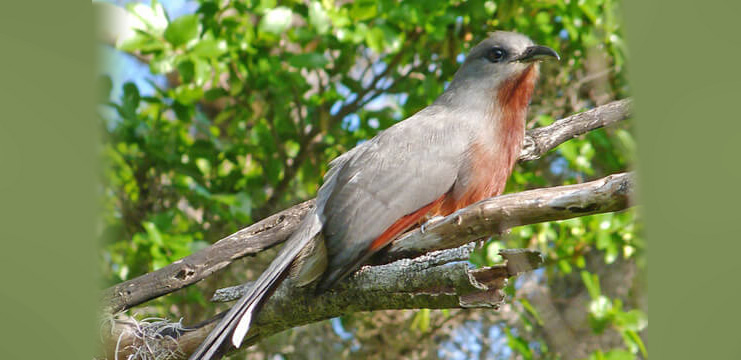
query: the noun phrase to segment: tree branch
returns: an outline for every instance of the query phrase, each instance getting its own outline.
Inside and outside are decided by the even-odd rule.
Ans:
[[[533,129],[528,131],[523,142],[523,147],[519,157],[519,161],[528,161],[537,159],[555,147],[568,140],[588,132],[617,122],[629,118],[632,114],[632,101],[630,98],[615,101],[581,113],[573,115],[555,122],[547,126]]]
[[[542,259],[537,252],[530,250],[503,250],[499,253],[505,260],[505,264],[479,269],[471,269],[466,262],[475,246],[468,244],[458,248],[434,252],[412,259],[407,259],[384,265],[363,268],[330,292],[315,297],[313,288],[296,288],[287,281],[282,284],[265,304],[247,336],[244,347],[255,343],[261,339],[293,327],[328,319],[352,312],[378,310],[428,308],[438,309],[487,307],[497,309],[504,303],[503,287],[507,285],[508,279],[522,272],[534,269],[542,264]],[[162,354],[168,354],[168,358],[186,358],[200,343],[220,319],[220,315],[189,329],[159,321],[150,324],[133,321],[118,321],[114,323],[112,334],[107,345],[109,357],[125,358],[144,349],[155,349]],[[251,284],[246,284],[216,291],[213,301],[230,301],[240,298]],[[158,335],[164,331],[154,331],[151,327],[170,330],[167,337]]]
[[[103,291],[104,310],[109,313],[118,313],[149,300],[193,284],[221,269],[240,258],[258,253],[285,240],[297,227],[301,219],[315,203],[312,199],[269,217],[218,241],[211,246],[158,270],[124,282]],[[588,111],[559,120],[548,126],[528,131],[525,138],[525,146],[520,156],[520,161],[536,159],[561,143],[573,137],[629,117],[631,106],[631,100],[619,100]],[[577,216],[573,212],[565,211],[562,215]],[[541,209],[539,204],[533,204],[533,210]],[[562,191],[551,187],[556,190],[544,189],[534,191]]]
[[[300,143],[298,152],[292,160],[291,166],[286,163],[283,176],[273,190],[271,194],[264,204],[259,208],[252,212],[262,215],[266,210],[269,211],[277,204],[280,199],[280,195],[286,190],[291,182],[295,177],[299,169],[311,152],[315,140],[320,131],[318,126],[314,126],[308,133],[302,135],[302,138]]]
[[[336,114],[332,116],[333,121],[336,122],[341,121],[346,116],[356,111],[364,106],[368,102],[363,99],[372,91],[378,94],[378,90],[376,87],[379,81],[389,75],[391,71],[395,69],[401,61],[405,52],[400,50],[386,65],[385,69],[371,80],[370,84],[365,88],[363,92],[356,94],[356,98],[350,103],[343,105]],[[407,41],[413,43],[419,36],[418,31],[409,33]]]
[[[504,195],[487,199],[460,210],[432,224],[427,224],[424,231],[418,229],[394,241],[383,256],[384,261],[391,261],[420,254],[439,249],[452,248],[505,231],[515,226],[580,217],[600,213],[620,211],[628,208],[630,198],[634,193],[634,180],[631,172],[611,175],[601,179],[581,184],[544,188]]]
[[[224,268],[234,261],[245,256],[256,254],[285,240],[296,228],[301,219],[314,205],[314,200],[309,200],[271,216],[222,239],[207,248],[190,255],[156,271],[148,273],[134,279],[126,281],[104,290],[103,297],[106,312],[115,313],[120,312],[147,301],[169,293],[201,280]]]

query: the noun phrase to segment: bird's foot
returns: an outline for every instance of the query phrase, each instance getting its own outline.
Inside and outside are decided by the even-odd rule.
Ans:
[[[426,229],[427,227],[432,226],[442,221],[445,218],[442,216],[434,216],[421,225],[420,228],[421,233],[424,234],[426,233]]]

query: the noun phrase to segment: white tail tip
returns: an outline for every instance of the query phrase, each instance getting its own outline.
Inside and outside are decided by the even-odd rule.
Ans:
[[[255,308],[256,303],[249,306],[239,321],[232,335],[232,343],[236,348],[240,347],[251,325],[252,315]]]

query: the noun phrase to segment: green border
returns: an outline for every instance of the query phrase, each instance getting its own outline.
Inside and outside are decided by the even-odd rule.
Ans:
[[[741,140],[741,117],[738,112],[741,101],[741,46],[739,20],[741,1],[626,1],[627,36],[631,55],[630,80],[636,99],[639,148],[640,193],[647,225],[646,235],[651,263],[649,274],[650,300],[648,349],[652,359],[736,359],[741,357],[739,299],[741,287],[736,260],[741,252],[741,237],[737,229],[741,221],[738,205],[741,201],[741,153],[738,145]]]
[[[94,212],[96,131],[92,108],[92,10],[89,2],[49,1],[4,1],[0,7],[0,43],[2,47],[0,74],[0,226],[2,245],[0,252],[0,321],[4,334],[0,336],[0,359],[91,359],[97,334],[95,276],[96,270]]]

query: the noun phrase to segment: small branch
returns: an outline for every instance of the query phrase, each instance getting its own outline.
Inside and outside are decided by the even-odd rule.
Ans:
[[[379,81],[389,75],[390,72],[395,69],[402,59],[405,52],[400,50],[386,65],[385,69],[371,80],[370,84],[365,88],[363,92],[356,94],[357,96],[353,102],[343,105],[336,114],[332,116],[333,122],[341,121],[344,117],[356,111],[364,106],[367,102],[363,101],[366,96],[372,91],[376,94],[372,96],[378,95],[378,90],[376,87]],[[419,33],[415,32],[411,32],[407,41],[413,42],[418,38]]]
[[[527,131],[523,144],[522,150],[520,154],[519,161],[528,161],[537,159],[555,147],[566,141],[588,132],[617,122],[629,118],[632,114],[632,99],[624,99],[615,101],[581,113],[573,115],[557,121],[550,125],[543,127],[537,128]]]
[[[299,152],[293,160],[293,165],[285,167],[284,175],[280,181],[275,187],[273,192],[263,205],[256,212],[258,214],[265,210],[270,211],[275,207],[280,199],[280,195],[284,193],[310,153],[314,140],[320,131],[320,126],[313,126],[309,133],[303,136],[299,148]],[[348,115],[364,107],[364,106],[382,93],[377,88],[379,81],[387,76],[395,68],[403,58],[404,52],[400,50],[391,60],[386,67],[381,73],[374,77],[370,84],[362,92],[357,94],[355,100],[341,107],[335,115],[330,116],[330,123],[335,124],[340,122]],[[412,41],[418,36],[418,33],[412,33],[409,40]],[[369,93],[371,96],[364,100]],[[321,77],[319,77],[321,86]]]
[[[283,194],[297,174],[299,169],[310,154],[316,138],[320,131],[318,126],[311,129],[308,133],[303,135],[300,143],[299,144],[299,150],[295,157],[291,160],[293,161],[291,165],[284,168],[284,175],[275,187],[271,195],[261,207],[253,211],[253,212],[261,215],[275,207],[280,199],[280,195]]]
[[[280,161],[283,163],[286,168],[289,166],[288,161],[288,156],[282,143],[275,124],[276,119],[274,118],[277,117],[270,106],[269,109],[265,115],[266,122],[271,135],[272,140]]]
[[[195,283],[223,268],[239,258],[258,253],[285,240],[296,228],[302,218],[315,203],[312,199],[269,217],[221,240],[207,248],[195,253],[161,269],[121,283],[105,290],[102,297],[106,312],[116,313]],[[525,147],[520,156],[520,162],[536,159],[563,142],[575,136],[626,118],[630,115],[631,101],[627,99],[610,103],[591,110],[559,120],[548,126],[528,131],[525,140]],[[539,190],[548,191],[557,188]]]

